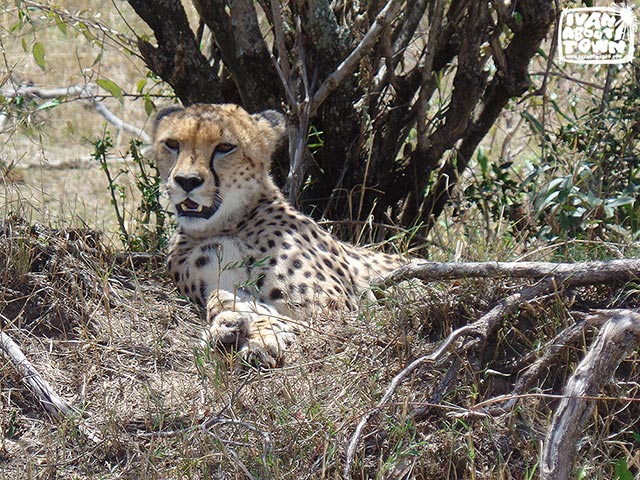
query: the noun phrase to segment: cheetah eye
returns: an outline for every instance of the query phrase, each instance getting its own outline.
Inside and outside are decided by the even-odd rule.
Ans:
[[[180,145],[179,141],[170,138],[170,139],[165,140],[163,143],[165,148],[172,152],[173,153],[178,153],[179,151]]]
[[[228,154],[232,152],[236,149],[236,145],[235,145],[228,143],[220,143],[215,147],[214,152],[214,158],[217,157],[221,157]]]

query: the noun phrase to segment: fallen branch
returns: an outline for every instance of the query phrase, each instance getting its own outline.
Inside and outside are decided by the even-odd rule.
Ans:
[[[572,285],[600,283],[610,281],[624,281],[634,277],[640,277],[640,259],[619,259],[617,260],[595,261],[572,263],[534,262],[465,262],[453,263],[423,262],[419,261],[408,264],[396,270],[381,280],[380,286],[390,285],[406,279],[417,278],[423,281],[429,281],[450,280],[464,278],[521,278],[538,279],[548,277],[565,277]]]
[[[571,325],[563,330],[551,340],[547,344],[542,354],[532,363],[527,368],[518,379],[511,393],[503,397],[506,402],[503,406],[493,406],[484,412],[493,416],[501,415],[510,411],[514,408],[518,401],[538,378],[543,374],[555,358],[570,345],[583,336],[586,328],[593,323],[583,319]],[[494,403],[495,398],[486,401],[487,404]],[[522,358],[522,364],[528,363],[527,358]]]
[[[39,373],[27,358],[14,340],[6,332],[0,332],[0,350],[4,356],[10,360],[29,389],[48,413],[57,419],[61,420],[71,414],[77,414],[78,412],[53,390],[49,384]]]
[[[379,413],[381,409],[389,400],[399,386],[413,371],[426,362],[436,362],[440,360],[448,350],[456,339],[472,331],[474,326],[468,325],[458,329],[451,333],[439,348],[431,354],[419,358],[415,360],[394,377],[379,403],[374,408],[370,410],[361,418],[349,443],[343,473],[343,478],[351,478],[351,470],[360,436],[366,424],[371,418]]]
[[[67,402],[55,392],[48,382],[44,379],[24,354],[16,342],[5,331],[0,331],[0,354],[10,360],[22,380],[46,411],[56,419],[60,421],[70,418],[77,418],[81,417],[81,413]],[[95,443],[99,443],[101,439],[97,433],[83,425],[78,425],[79,430],[90,440]],[[8,319],[1,315],[3,321],[8,323]]]
[[[563,287],[594,284],[615,281],[623,281],[640,276],[640,260],[627,260],[594,261],[573,264],[544,262],[484,262],[456,263],[414,262],[396,270],[382,280],[378,285],[387,285],[407,279],[418,278],[424,281],[446,280],[471,277],[492,278],[512,277],[542,279],[538,283],[525,288],[503,299],[487,313],[473,323],[460,328],[451,333],[434,353],[419,358],[406,367],[394,377],[381,399],[375,407],[362,417],[352,436],[348,447],[343,475],[348,478],[351,470],[360,436],[367,422],[388,402],[399,386],[411,373],[424,363],[442,361],[454,341],[462,336],[476,338],[465,343],[459,351],[465,352],[476,346],[496,331],[502,323],[502,319],[521,305],[542,298],[546,295]],[[571,337],[582,329],[577,327],[566,334]]]
[[[541,473],[541,480],[564,480],[570,478],[573,468],[577,440],[594,407],[595,401],[584,397],[592,397],[598,394],[604,384],[608,383],[621,362],[640,345],[640,315],[630,310],[612,310],[608,311],[600,311],[590,318],[595,321],[606,320],[596,340],[587,354],[577,367],[565,387],[564,395],[553,417],[552,423],[542,448]]]
[[[390,399],[400,385],[412,372],[425,363],[434,363],[443,361],[454,341],[461,337],[476,337],[485,338],[495,330],[503,317],[514,310],[520,305],[538,298],[555,289],[555,283],[552,279],[548,279],[535,285],[526,288],[501,300],[494,308],[473,323],[454,330],[449,335],[435,352],[421,357],[415,360],[396,375],[391,382],[378,404],[363,416],[356,428],[348,445],[344,471],[344,478],[349,478],[359,439],[366,424],[371,418],[379,413],[382,408]],[[478,340],[465,343],[462,350],[466,351],[477,344]]]

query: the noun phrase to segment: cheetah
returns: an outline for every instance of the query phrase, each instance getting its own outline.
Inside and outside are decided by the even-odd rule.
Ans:
[[[245,359],[267,367],[283,365],[286,350],[309,325],[309,319],[321,314],[329,316],[339,311],[356,310],[363,297],[373,298],[369,284],[407,262],[403,257],[370,251],[339,241],[310,218],[296,210],[287,202],[270,175],[271,156],[286,133],[285,116],[273,110],[252,114],[233,104],[198,104],[187,107],[168,107],[158,113],[153,124],[153,152],[167,193],[176,213],[177,228],[170,242],[167,261],[168,271],[179,291],[206,310],[208,326],[204,336],[206,342],[224,351],[236,351]]]

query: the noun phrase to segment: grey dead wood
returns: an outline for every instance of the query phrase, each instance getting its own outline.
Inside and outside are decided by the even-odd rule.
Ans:
[[[445,263],[422,261],[413,262],[394,271],[381,281],[380,285],[390,285],[406,279],[418,278],[423,281],[436,281],[466,278],[519,278],[538,279],[548,277],[562,278],[563,282],[568,285],[583,285],[619,281],[625,281],[635,277],[640,277],[640,259],[618,259],[612,260],[571,263],[537,262],[449,262]]]
[[[9,359],[20,376],[22,380],[26,383],[29,389],[39,401],[46,411],[59,420],[77,411],[55,392],[49,384],[39,373],[32,364],[26,357],[16,342],[6,332],[0,332],[0,349],[5,357]]]
[[[595,399],[604,385],[608,383],[622,361],[640,346],[640,314],[629,310],[602,310],[591,316],[591,321],[605,321],[597,338],[566,384],[562,399],[555,412],[542,449],[541,472],[540,480],[564,480],[572,477],[577,442],[594,408]]]
[[[499,328],[504,317],[523,304],[539,300],[562,288],[629,280],[640,276],[640,259],[617,260],[570,263],[535,262],[466,262],[458,263],[414,262],[398,269],[381,280],[378,285],[383,286],[414,278],[429,281],[449,280],[464,278],[503,278],[507,277],[535,279],[539,281],[503,299],[488,312],[476,321],[453,331],[433,353],[418,358],[402,370],[393,378],[379,402],[362,416],[348,444],[343,474],[347,479],[350,475],[360,437],[368,421],[379,413],[390,400],[397,389],[411,374],[421,366],[428,363],[438,363],[445,360],[458,339],[465,338],[465,340],[457,343],[456,352],[461,355],[473,348],[479,348],[487,338]],[[615,357],[609,365],[619,359],[615,366],[627,356]],[[547,476],[543,480],[559,479],[567,477]],[[563,435],[562,440],[570,444],[572,439]],[[572,465],[575,446],[574,441],[570,459]],[[576,333],[572,330],[565,335],[571,338]],[[591,353],[596,349],[597,345],[592,348]],[[592,317],[589,322],[596,322]],[[640,315],[633,314],[634,318]],[[552,425],[551,432],[555,431]]]
[[[46,412],[58,420],[73,419],[74,421],[81,418],[82,414],[59,395],[38,371],[25,355],[17,343],[4,331],[0,331],[0,354],[9,360],[29,390],[35,397]],[[87,439],[96,444],[101,442],[102,440],[98,434],[90,428],[80,423],[77,423],[79,431],[84,434]],[[8,323],[8,319],[2,315],[2,320]]]

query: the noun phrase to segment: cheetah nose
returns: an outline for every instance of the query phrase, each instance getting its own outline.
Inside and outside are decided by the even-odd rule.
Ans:
[[[197,175],[176,175],[174,178],[175,182],[179,184],[186,192],[192,191],[193,190],[204,183],[204,179]]]

